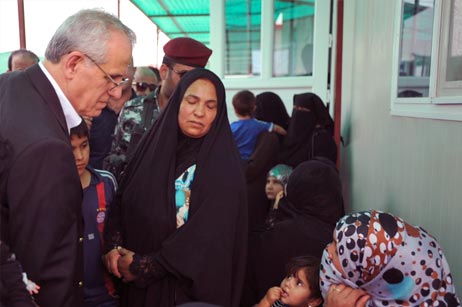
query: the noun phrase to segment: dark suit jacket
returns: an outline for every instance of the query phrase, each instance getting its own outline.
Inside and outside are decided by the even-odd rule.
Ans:
[[[6,205],[2,204],[2,224],[8,223],[7,227],[2,226],[2,239],[8,243],[30,279],[42,287],[35,299],[40,306],[83,306],[83,264],[82,257],[83,225],[81,213],[82,192],[63,111],[53,87],[37,64],[24,71],[8,73],[0,75],[0,132],[12,145],[13,157],[8,174],[6,188]]]

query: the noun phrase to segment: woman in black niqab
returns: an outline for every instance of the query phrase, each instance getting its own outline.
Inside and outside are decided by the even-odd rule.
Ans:
[[[162,114],[141,141],[132,159],[129,163],[114,205],[109,212],[105,233],[106,248],[117,245],[135,253],[129,268],[136,280],[132,281],[122,285],[121,306],[173,306],[192,301],[208,302],[226,307],[238,305],[241,292],[245,264],[247,229],[247,213],[244,176],[241,170],[240,158],[231,133],[227,116],[224,87],[220,79],[210,71],[199,68],[185,73]],[[182,103],[188,104],[193,103],[185,94],[193,83],[201,78],[210,81],[216,90],[217,112],[209,131],[203,137],[195,138],[185,135],[179,126],[179,111]],[[187,178],[192,165],[196,166],[190,188],[188,219],[184,224],[178,224],[176,206],[178,193],[175,189],[175,178]]]
[[[334,127],[334,123],[326,107],[319,96],[313,93],[304,93],[294,95],[293,110],[288,132],[284,139],[283,147],[278,162],[295,167],[304,161],[309,160],[316,156],[322,156],[329,159],[335,163],[337,158],[337,147],[333,137]]]

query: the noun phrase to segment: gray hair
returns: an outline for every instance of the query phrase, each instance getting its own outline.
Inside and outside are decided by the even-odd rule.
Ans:
[[[63,56],[73,51],[80,51],[88,55],[97,62],[101,63],[104,62],[107,50],[107,44],[110,37],[110,32],[115,31],[119,31],[126,34],[133,46],[136,41],[136,36],[134,32],[120,21],[117,17],[100,9],[84,9],[69,17],[61,24],[49,42],[45,52],[45,58],[53,63],[58,63]]]

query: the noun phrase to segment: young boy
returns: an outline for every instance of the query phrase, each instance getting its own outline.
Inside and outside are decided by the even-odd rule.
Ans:
[[[287,265],[287,276],[281,283],[280,287],[274,287],[270,288],[262,299],[255,307],[315,307],[321,305],[323,301],[321,294],[319,283],[319,279],[320,259],[310,256],[301,256],[291,259]]]
[[[103,242],[102,239],[106,211],[113,199],[117,187],[115,179],[113,175],[107,171],[97,170],[88,165],[90,153],[89,141],[88,137],[89,135],[85,120],[80,125],[71,129],[70,136],[77,169],[79,174],[83,192],[82,214],[84,221],[84,298],[86,307],[104,305],[106,307],[118,306],[118,300],[115,294],[115,290],[114,285],[105,268],[101,259]]]
[[[262,132],[267,131],[273,131],[281,135],[286,135],[286,130],[278,125],[271,123],[260,121],[254,118],[254,114],[256,107],[256,99],[253,93],[247,90],[242,90],[234,95],[232,101],[235,113],[238,118],[238,120],[231,123],[231,129],[243,161],[247,161],[253,152],[254,151],[258,135]]]

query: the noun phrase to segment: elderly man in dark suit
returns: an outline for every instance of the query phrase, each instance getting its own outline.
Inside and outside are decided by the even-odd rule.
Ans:
[[[6,204],[2,206],[2,230],[2,240],[7,242],[31,280],[42,286],[36,297],[39,306],[84,306],[83,264],[82,259],[83,226],[81,213],[82,191],[69,139],[69,130],[81,122],[81,116],[98,116],[110,97],[119,98],[127,75],[136,35],[116,17],[99,10],[82,10],[66,19],[51,39],[46,50],[44,61],[20,72],[12,72],[0,76],[0,133],[10,142],[13,152],[13,158],[7,175],[6,194]]]

